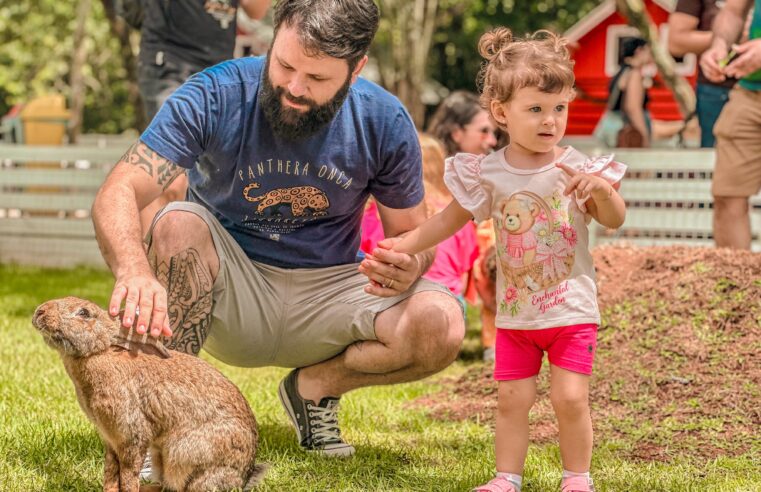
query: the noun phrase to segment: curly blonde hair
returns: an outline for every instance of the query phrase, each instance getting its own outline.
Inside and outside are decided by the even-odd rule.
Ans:
[[[573,70],[574,62],[567,47],[568,41],[560,36],[547,30],[540,30],[523,38],[514,38],[511,29],[504,27],[499,27],[483,34],[479,41],[478,51],[485,60],[478,76],[478,84],[481,89],[480,104],[491,114],[491,102],[495,100],[502,103],[509,102],[518,90],[527,87],[534,87],[543,92],[550,93],[558,93],[568,89],[573,90],[575,83],[575,78]]]
[[[438,204],[451,200],[451,194],[446,186],[444,182],[444,173],[446,153],[443,145],[440,140],[427,133],[419,132],[418,135],[422,153],[423,181],[425,190],[427,206],[429,214],[435,213]]]

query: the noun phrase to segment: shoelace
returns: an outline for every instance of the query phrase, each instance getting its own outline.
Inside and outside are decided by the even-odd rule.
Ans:
[[[330,401],[326,407],[321,407],[310,404],[308,404],[310,423],[312,426],[312,439],[315,444],[319,445],[323,445],[337,442],[341,442],[340,433],[338,426],[337,415],[338,405]]]
[[[152,471],[152,462],[151,455],[147,454],[143,462],[139,475],[142,477],[149,477]]]

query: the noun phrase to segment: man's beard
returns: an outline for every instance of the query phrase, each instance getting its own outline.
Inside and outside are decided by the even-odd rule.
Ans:
[[[265,67],[262,87],[260,91],[260,103],[266,118],[275,134],[285,139],[294,141],[303,140],[313,135],[330,123],[346,99],[351,83],[350,75],[332,99],[321,105],[306,97],[294,97],[283,87],[273,87],[269,77],[269,62],[270,58],[268,55]],[[282,101],[283,97],[296,104],[306,105],[308,109],[304,112],[283,105]]]

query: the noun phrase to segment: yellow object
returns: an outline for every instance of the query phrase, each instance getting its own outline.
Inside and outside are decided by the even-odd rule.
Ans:
[[[23,125],[24,145],[62,145],[66,127],[70,117],[70,113],[66,108],[65,98],[61,95],[49,95],[36,98],[25,104],[20,114]]]

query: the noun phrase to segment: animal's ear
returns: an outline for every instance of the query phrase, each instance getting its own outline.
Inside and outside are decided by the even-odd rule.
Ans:
[[[533,202],[532,202],[530,206],[530,212],[533,217],[537,217],[541,212],[541,208],[540,207],[537,203]]]

